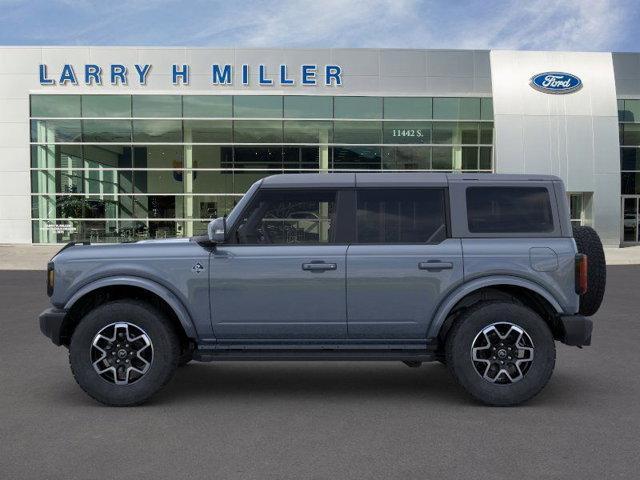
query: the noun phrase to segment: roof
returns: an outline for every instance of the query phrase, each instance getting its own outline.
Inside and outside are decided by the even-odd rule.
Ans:
[[[294,174],[279,174],[266,177],[262,180],[261,188],[319,188],[376,187],[387,187],[391,186],[404,187],[445,186],[450,182],[467,181],[475,181],[479,180],[486,181],[550,181],[559,180],[557,176],[547,175],[523,174],[492,174],[488,173],[472,174],[457,174],[437,172],[375,173],[366,173],[316,173]]]

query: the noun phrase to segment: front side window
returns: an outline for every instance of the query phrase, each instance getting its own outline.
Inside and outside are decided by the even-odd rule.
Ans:
[[[419,243],[436,244],[446,239],[446,229],[444,189],[393,189],[371,190],[362,189],[357,192],[357,243]]]
[[[262,190],[253,204],[243,215],[236,232],[237,242],[241,244],[267,245],[272,244],[278,245],[287,244],[325,244],[334,242],[335,233],[334,229],[336,209],[336,190],[311,190],[297,191],[275,190]]]
[[[471,187],[466,190],[466,200],[469,232],[474,233],[545,233],[554,231],[554,225],[548,189],[541,187]]]

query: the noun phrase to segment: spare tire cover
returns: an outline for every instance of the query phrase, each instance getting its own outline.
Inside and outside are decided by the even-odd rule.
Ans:
[[[602,244],[598,235],[593,228],[586,226],[573,226],[573,235],[577,246],[578,252],[587,255],[588,259],[588,281],[587,292],[580,296],[580,304],[579,313],[586,316],[591,316],[597,312],[602,302],[604,295],[606,283],[606,266],[604,252]]]

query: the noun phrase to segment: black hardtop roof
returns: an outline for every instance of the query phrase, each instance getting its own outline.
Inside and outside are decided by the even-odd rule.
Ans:
[[[493,174],[489,173],[469,174],[460,174],[436,172],[394,172],[366,173],[314,173],[292,174],[278,174],[266,177],[261,182],[261,188],[301,188],[308,187],[315,188],[380,187],[426,187],[445,186],[449,183],[456,182],[471,182],[475,181],[492,182],[537,181],[560,181],[558,177],[550,175],[524,174]]]

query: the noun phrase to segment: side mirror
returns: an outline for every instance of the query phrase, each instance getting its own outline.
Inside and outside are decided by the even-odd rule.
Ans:
[[[208,236],[210,241],[214,243],[224,243],[226,236],[226,217],[219,217],[211,221],[208,225]]]

